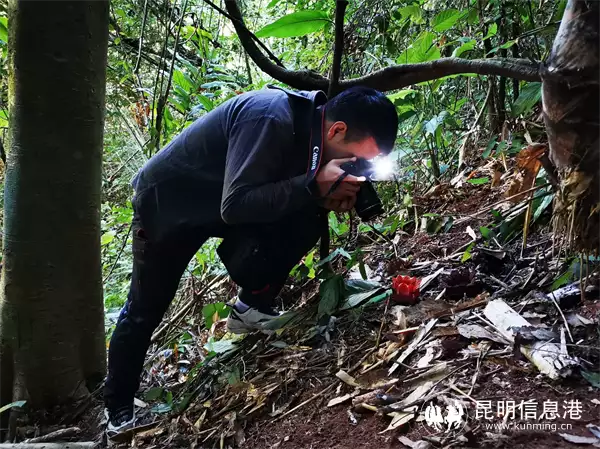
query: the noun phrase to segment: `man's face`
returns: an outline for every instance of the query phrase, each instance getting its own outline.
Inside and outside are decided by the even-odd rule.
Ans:
[[[327,122],[325,128],[325,155],[328,160],[353,157],[368,159],[373,159],[382,153],[373,137],[368,137],[359,141],[346,141],[347,125],[343,122],[334,122],[336,123]]]

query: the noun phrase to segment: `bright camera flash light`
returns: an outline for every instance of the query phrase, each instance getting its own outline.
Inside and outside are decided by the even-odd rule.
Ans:
[[[394,172],[394,166],[393,162],[389,156],[379,156],[373,160],[373,164],[374,174],[377,180],[389,180],[392,176]]]

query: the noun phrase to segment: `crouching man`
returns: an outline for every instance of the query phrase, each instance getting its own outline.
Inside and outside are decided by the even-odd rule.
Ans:
[[[271,88],[238,95],[198,119],[146,163],[133,180],[133,269],[129,294],[111,339],[105,393],[109,437],[131,427],[134,422],[134,398],[151,336],[172,301],[183,273],[191,259],[209,237],[223,237],[218,253],[232,279],[239,287],[239,293],[227,322],[229,332],[242,333],[260,329],[262,323],[275,317],[274,302],[291,270],[319,239],[329,211],[345,212],[353,207],[363,179],[350,175],[337,182],[344,173],[340,165],[354,158],[370,159],[391,150],[397,133],[398,117],[394,106],[384,94],[368,88],[351,88],[328,101],[323,92],[294,92],[276,88]]]

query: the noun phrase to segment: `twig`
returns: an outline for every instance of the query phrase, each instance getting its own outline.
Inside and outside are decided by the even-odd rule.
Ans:
[[[571,342],[574,342],[574,340],[571,332],[569,326],[568,322],[565,316],[554,295],[554,292],[552,292],[546,296],[550,298],[557,309],[562,318]]]
[[[139,42],[138,54],[134,68],[133,73],[137,74],[139,70],[142,54],[142,48],[145,29],[148,13],[148,0],[145,0],[144,3],[143,16],[140,35]]]
[[[293,408],[289,410],[271,422],[276,422],[288,416],[309,403],[318,398],[322,396],[329,391],[338,384],[341,382],[335,381],[327,387],[321,391],[315,394],[310,398]]]
[[[487,213],[494,208],[504,203],[512,200],[527,193],[533,192],[547,187],[551,185],[550,183],[546,183],[546,184],[534,187],[525,191],[519,193],[510,197],[506,198],[483,209],[479,212],[473,215],[460,219],[455,222],[455,225],[459,224]]]
[[[124,239],[123,238],[123,243],[118,254],[116,259],[111,268],[109,272],[103,281],[103,284],[107,282],[107,281],[111,276],[118,263],[127,243],[127,241],[132,229],[132,224],[130,224],[126,235]]]
[[[389,305],[390,300],[388,299],[386,302],[383,316],[381,324],[379,329],[375,346],[377,349],[380,343],[381,336],[385,323]]]
[[[187,313],[187,312],[197,300],[197,298],[204,294],[214,286],[219,283],[223,282],[227,279],[224,275],[220,275],[212,279],[198,294],[196,298],[193,294],[191,300],[187,303],[166,323],[162,327],[155,331],[151,338],[152,343],[156,341],[172,323],[176,321]]]
[[[6,443],[0,444],[0,449],[94,449],[98,445],[94,442],[74,442],[70,443],[32,443],[28,444],[20,443],[10,444],[12,443]]]
[[[344,22],[345,12],[349,2],[345,0],[336,0],[335,25],[335,37],[334,48],[333,63],[328,93],[328,97],[331,98],[336,94],[338,90],[342,59],[344,42]]]
[[[59,439],[73,436],[81,432],[81,429],[78,427],[71,427],[64,429],[60,429],[42,436],[37,437],[28,439],[23,441],[22,444],[33,443],[39,443],[48,442]]]

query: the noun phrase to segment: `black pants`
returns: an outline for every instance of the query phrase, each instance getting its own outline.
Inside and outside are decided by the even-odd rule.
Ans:
[[[218,253],[232,278],[241,288],[239,294],[240,299],[250,306],[260,309],[271,307],[293,267],[318,241],[326,215],[319,209],[309,210],[283,218],[280,222],[263,225],[224,227],[218,229],[196,228],[178,229],[166,234],[160,241],[151,241],[144,232],[143,217],[136,216],[132,222],[133,240],[133,267],[130,290],[127,301],[120,315],[110,343],[108,359],[108,374],[104,391],[106,406],[113,410],[122,406],[131,405],[139,384],[139,379],[152,334],[161,321],[175,294],[184,271],[191,259],[209,237],[224,237]]]

